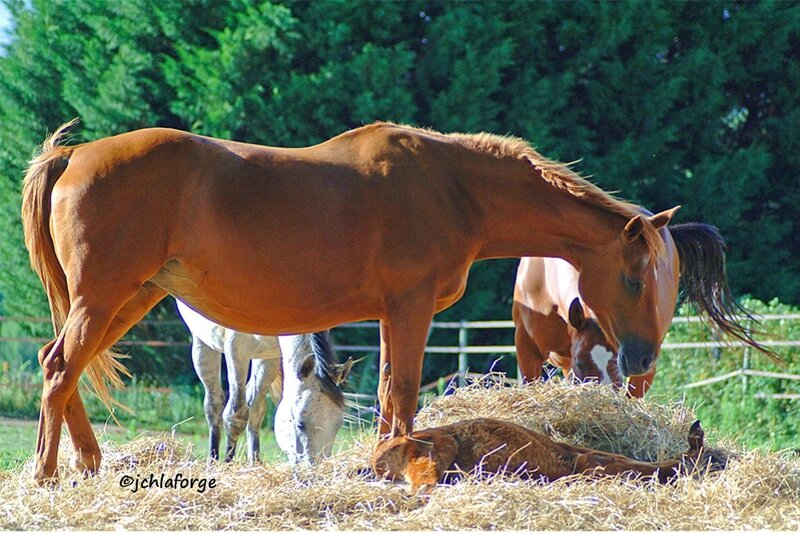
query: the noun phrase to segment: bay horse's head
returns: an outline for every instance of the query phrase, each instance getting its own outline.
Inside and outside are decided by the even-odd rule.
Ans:
[[[659,308],[660,289],[656,265],[660,256],[664,254],[665,245],[657,230],[667,225],[678,207],[653,215],[635,215],[629,219],[617,236],[595,253],[587,254],[580,268],[579,291],[582,298],[595,313],[602,328],[611,344],[617,351],[619,368],[624,376],[642,375],[650,370],[658,357],[664,329],[660,326],[663,312]]]
[[[579,298],[575,298],[570,305],[568,317],[570,325],[571,349],[571,364],[570,371],[574,378],[582,382],[595,381],[606,385],[621,386],[623,382],[618,366],[616,354],[596,320],[585,316],[584,310]]]

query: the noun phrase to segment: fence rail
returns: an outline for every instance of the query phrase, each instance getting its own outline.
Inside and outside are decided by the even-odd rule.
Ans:
[[[429,384],[422,386],[421,392],[429,391],[437,387],[441,381],[457,380],[461,385],[468,376],[468,356],[482,354],[516,354],[515,345],[468,345],[469,331],[488,329],[514,329],[514,321],[504,320],[482,321],[432,321],[429,337],[434,330],[458,330],[458,345],[426,346],[425,352],[431,354],[453,354],[459,357],[458,370]],[[704,386],[740,377],[746,386],[748,376],[755,376],[779,379],[800,380],[800,375],[762,371],[749,369],[749,347],[741,341],[707,341],[663,343],[662,350],[720,349],[725,348],[745,348],[742,368],[735,371],[681,386],[686,389]],[[49,323],[50,317],[0,316],[0,343],[19,343],[42,344],[48,342],[51,338],[27,336],[2,336],[2,323]],[[189,347],[188,337],[186,341],[139,340],[123,339],[118,342],[117,346],[176,347]],[[762,314],[751,317],[757,322],[776,321],[800,321],[800,314]],[[376,345],[336,345],[339,351],[354,353],[377,353],[381,349]],[[800,340],[783,340],[769,339],[760,341],[762,345],[775,348],[788,347],[800,347]],[[340,325],[334,329],[379,329],[379,322],[374,320]],[[176,326],[184,324],[179,320],[143,320],[138,324],[153,326]],[[678,316],[673,319],[672,324],[693,323],[702,323],[703,319],[697,316]],[[761,398],[800,399],[800,395],[784,393],[769,395],[756,392],[755,397]],[[375,400],[371,395],[354,395],[353,400]],[[747,317],[740,317],[741,320],[752,320]]]

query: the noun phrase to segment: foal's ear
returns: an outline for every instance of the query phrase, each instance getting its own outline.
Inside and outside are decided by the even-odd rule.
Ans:
[[[644,229],[644,223],[641,215],[636,215],[630,219],[624,228],[623,233],[626,242],[631,243],[641,235]]]
[[[577,330],[582,330],[584,326],[585,322],[585,317],[582,305],[579,298],[577,297],[571,302],[568,313],[569,323]]]
[[[692,425],[689,431],[688,438],[689,446],[691,451],[698,451],[704,447],[704,431],[698,419]]]
[[[668,210],[663,211],[652,216],[648,217],[648,221],[657,229],[661,228],[667,225],[671,220],[675,214],[682,206],[678,205]]]

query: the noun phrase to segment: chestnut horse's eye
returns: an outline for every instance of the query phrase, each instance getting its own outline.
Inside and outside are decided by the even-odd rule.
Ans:
[[[644,284],[643,280],[636,278],[632,278],[625,276],[624,278],[624,282],[626,286],[632,293],[636,294],[640,294],[644,288]]]

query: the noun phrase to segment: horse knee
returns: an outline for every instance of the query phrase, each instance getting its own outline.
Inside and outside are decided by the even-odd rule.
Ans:
[[[235,431],[238,433],[246,426],[249,416],[249,409],[246,402],[237,402],[229,402],[223,413],[223,421],[228,432]]]
[[[52,340],[46,344],[38,351],[37,357],[39,364],[43,369],[45,365],[45,360],[55,344],[56,340]]]
[[[218,395],[207,394],[204,400],[204,410],[207,422],[211,426],[220,426],[222,418],[223,406],[221,395],[217,396]]]
[[[54,380],[58,374],[63,374],[66,366],[64,355],[62,350],[54,351],[52,349],[52,344],[47,345],[39,351],[38,358],[41,367],[43,371],[43,375],[46,382],[49,381]]]
[[[70,378],[65,369],[56,367],[51,367],[45,372],[44,381],[44,389],[42,397],[42,405],[52,405],[57,404],[66,407],[67,402],[74,392],[77,385],[77,381]],[[63,366],[63,357],[61,365]],[[57,362],[54,366],[58,366]]]

